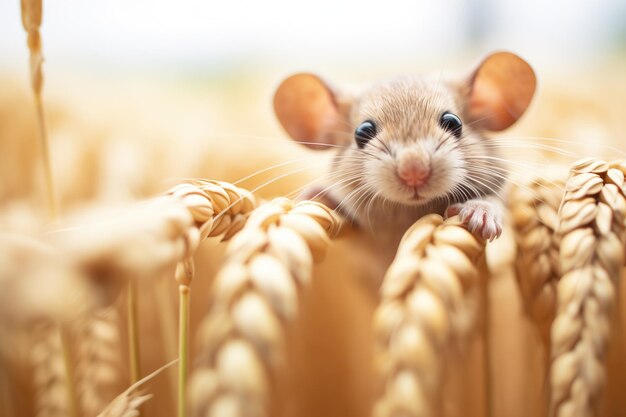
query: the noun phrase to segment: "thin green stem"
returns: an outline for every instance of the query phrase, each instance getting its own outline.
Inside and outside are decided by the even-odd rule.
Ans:
[[[493,392],[492,379],[493,374],[491,348],[491,304],[489,288],[489,277],[487,260],[484,254],[480,261],[481,268],[480,269],[484,275],[480,283],[483,301],[482,329],[483,347],[483,360],[485,383],[485,397],[486,413],[487,417],[494,417],[492,397]]]
[[[191,282],[194,274],[194,264],[192,258],[188,258],[183,261],[178,263],[175,274],[175,278],[179,285],[179,335],[178,339],[179,347],[178,399],[178,417],[187,417],[187,407],[186,403],[187,395],[188,370],[189,358],[189,318]]]
[[[178,350],[176,314],[174,310],[170,299],[169,286],[170,282],[169,277],[161,276],[156,283],[155,299],[156,307],[159,318],[158,322],[160,327],[161,340],[167,359],[177,357]],[[177,402],[177,383],[178,373],[177,368],[171,368],[166,371],[170,384],[170,395],[172,403]]]
[[[188,341],[189,335],[189,316],[190,294],[190,286],[181,283],[179,286],[179,354],[178,395],[178,417],[187,417],[187,409],[186,405],[188,373],[189,351]]]

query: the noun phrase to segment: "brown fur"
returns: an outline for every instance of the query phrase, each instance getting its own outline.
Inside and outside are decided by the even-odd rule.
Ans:
[[[278,118],[289,133],[309,131],[310,135],[295,139],[314,142],[314,147],[334,146],[339,148],[331,166],[326,188],[319,190],[335,206],[372,234],[376,247],[390,258],[405,230],[419,218],[428,213],[445,214],[447,209],[460,214],[473,230],[488,240],[500,235],[501,211],[497,202],[504,182],[506,168],[499,160],[496,148],[489,145],[485,130],[502,130],[519,118],[528,105],[535,88],[534,73],[525,61],[513,54],[502,52],[490,55],[468,77],[452,80],[435,77],[397,77],[377,83],[354,97],[333,92],[318,78],[315,85],[311,73],[289,77],[277,90],[274,103]],[[427,180],[417,186],[407,185],[399,177],[399,167],[410,163],[420,171],[429,173]],[[365,121],[373,121],[377,128],[376,136],[360,149],[354,138],[355,129]],[[462,136],[458,137],[440,126],[440,118],[445,111],[459,116],[463,123]],[[307,197],[319,194],[310,192]],[[326,106],[320,104],[321,96]]]

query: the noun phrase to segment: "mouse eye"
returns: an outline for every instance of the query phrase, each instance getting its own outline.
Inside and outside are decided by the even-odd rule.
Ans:
[[[373,121],[367,120],[362,123],[356,128],[355,133],[355,139],[358,147],[362,149],[369,141],[375,137],[377,133],[377,129],[375,124]]]
[[[439,121],[440,126],[445,130],[451,133],[458,138],[461,136],[462,130],[462,123],[459,117],[454,114],[449,112],[444,112]]]

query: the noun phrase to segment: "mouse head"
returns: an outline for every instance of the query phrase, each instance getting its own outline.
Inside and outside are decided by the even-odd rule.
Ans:
[[[532,68],[520,56],[507,52],[497,52],[486,57],[469,75],[453,80],[408,77],[391,79],[374,85],[360,95],[351,98],[332,88],[320,78],[311,74],[296,74],[284,80],[275,93],[274,108],[279,121],[292,138],[312,148],[323,149],[340,149],[334,165],[333,179],[348,189],[359,187],[374,196],[408,205],[421,205],[438,198],[467,199],[490,193],[502,182],[501,174],[494,179],[492,173],[503,172],[493,155],[494,148],[483,135],[485,131],[500,131],[509,127],[525,113],[534,93],[537,82]]]

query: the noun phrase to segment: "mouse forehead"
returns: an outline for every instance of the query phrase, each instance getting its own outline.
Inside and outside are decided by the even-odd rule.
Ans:
[[[432,129],[436,128],[438,121],[443,111],[460,112],[460,103],[453,90],[444,80],[423,78],[402,77],[388,80],[373,86],[362,94],[352,113],[354,123],[358,124],[365,120],[373,120],[384,130],[404,135],[422,135],[429,134]]]

